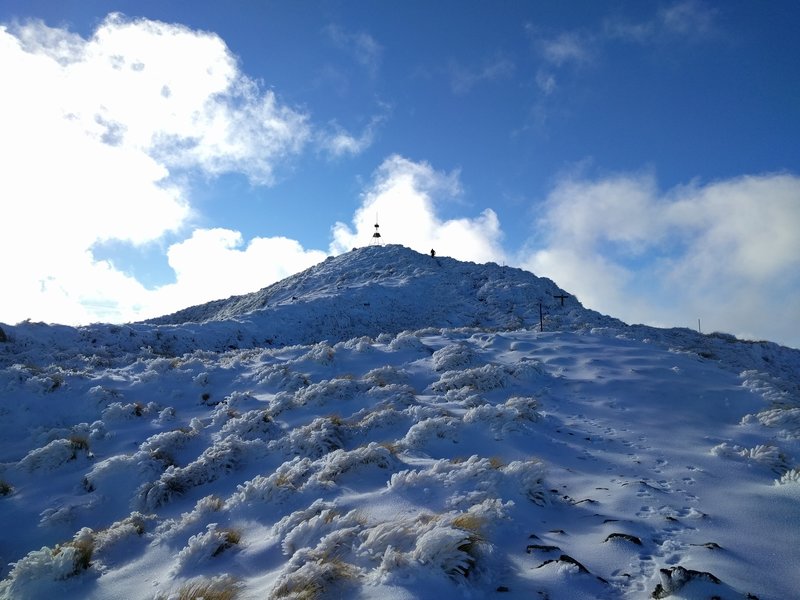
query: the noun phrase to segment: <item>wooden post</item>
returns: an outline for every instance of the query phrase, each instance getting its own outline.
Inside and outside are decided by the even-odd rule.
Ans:
[[[543,313],[542,304],[540,300],[539,305],[540,327],[540,332],[543,332]]]

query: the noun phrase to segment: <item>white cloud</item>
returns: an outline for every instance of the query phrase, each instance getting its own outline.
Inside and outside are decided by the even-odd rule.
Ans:
[[[439,217],[439,203],[458,196],[461,192],[458,173],[444,173],[437,171],[425,162],[417,162],[395,155],[386,159],[376,172],[374,178],[353,218],[352,227],[339,222],[334,226],[331,252],[338,253],[368,244],[373,236],[376,217],[379,221],[382,242],[402,244],[421,252],[428,252],[432,247],[438,254],[478,262],[494,261],[503,263],[505,256],[500,244],[502,235],[496,214],[490,209],[484,210],[478,217],[448,220]]]
[[[13,321],[28,318],[65,322],[130,319],[156,298],[135,280],[116,270],[112,264],[94,259],[90,249],[98,242],[117,239],[141,246],[186,228],[193,214],[182,175],[188,168],[212,176],[228,171],[243,173],[258,185],[273,182],[276,167],[289,156],[300,152],[312,136],[307,115],[279,103],[273,92],[262,90],[238,70],[237,61],[218,36],[176,25],[110,15],[88,39],[37,21],[11,27],[0,26],[0,132],[1,195],[4,205],[4,231],[0,239],[0,252],[7,259],[0,262],[0,280],[12,293],[4,298],[2,319]]]
[[[591,47],[592,43],[589,38],[577,32],[563,32],[554,37],[540,40],[541,53],[547,62],[556,66],[562,66],[569,63],[578,64],[589,62],[592,57]]]
[[[353,135],[334,122],[331,125],[330,131],[320,133],[319,138],[319,146],[331,156],[335,158],[346,156],[354,156],[362,153],[373,144],[378,128],[385,121],[385,116],[377,116],[372,118],[368,124],[358,136]]]
[[[451,81],[451,88],[454,93],[459,94],[465,94],[472,90],[475,86],[485,82],[493,82],[502,79],[507,79],[513,75],[515,68],[514,62],[504,56],[497,56],[489,60],[485,61],[480,67],[474,68],[469,68],[455,62],[451,62],[448,69]]]
[[[700,316],[708,329],[719,329],[752,337],[762,337],[800,345],[800,304],[791,300],[800,294],[800,216],[800,177],[782,174],[743,177],[707,184],[692,184],[661,193],[652,175],[623,175],[595,180],[563,179],[548,197],[545,217],[539,222],[540,242],[522,261],[535,273],[550,277],[577,294],[588,306],[628,321],[692,326]]]
[[[546,95],[552,94],[557,88],[557,83],[555,77],[552,73],[542,69],[537,71],[536,78],[536,83],[540,90]]]
[[[234,295],[252,292],[309,267],[325,259],[326,253],[316,250],[306,250],[296,241],[281,237],[265,238],[255,238],[245,244],[240,232],[222,228],[195,230],[190,238],[171,246],[167,253],[169,264],[176,274],[176,282],[164,286],[150,293],[150,309],[140,317],[150,317],[170,313],[189,306]]]
[[[360,64],[373,78],[377,75],[382,60],[383,48],[370,34],[363,32],[352,33],[344,30],[337,25],[332,24],[323,29],[329,38],[336,47],[350,54],[356,62]]]
[[[697,0],[682,0],[671,5],[662,8],[658,14],[658,21],[667,32],[688,37],[698,37],[706,35],[713,30],[717,11],[708,7],[703,3]]]
[[[646,20],[632,21],[617,17],[605,19],[603,35],[609,39],[615,39],[643,44],[662,43],[673,43],[676,39],[687,40],[701,40],[713,35],[716,29],[717,10],[697,0],[682,0],[662,6],[652,18]]]

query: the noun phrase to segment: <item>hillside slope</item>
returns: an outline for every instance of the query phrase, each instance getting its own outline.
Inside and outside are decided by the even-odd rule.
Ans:
[[[74,328],[33,323],[3,326],[0,357],[0,598],[133,598],[171,600],[226,592],[237,598],[500,598],[605,599],[657,597],[784,600],[800,589],[798,538],[800,531],[800,352],[766,342],[744,342],[727,335],[627,325],[584,308],[550,281],[516,269],[438,259],[393,246],[361,249],[327,261],[256,293],[187,309],[154,322]],[[545,311],[545,332],[539,332],[539,302]]]

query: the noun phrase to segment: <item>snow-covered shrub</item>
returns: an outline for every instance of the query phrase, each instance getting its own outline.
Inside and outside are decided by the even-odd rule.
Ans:
[[[464,423],[477,423],[488,424],[494,433],[501,435],[525,428],[527,424],[538,421],[542,416],[536,411],[538,404],[535,398],[529,397],[514,397],[508,399],[505,403],[497,405],[485,404],[469,409],[463,417]]]
[[[32,391],[43,393],[53,392],[63,386],[65,382],[65,376],[60,372],[47,374],[35,375],[26,381],[26,387]]]
[[[269,411],[272,416],[276,417],[285,411],[295,408],[295,399],[294,401],[295,394],[287,391],[283,391],[278,393],[269,400]]]
[[[439,416],[425,419],[416,423],[409,428],[406,434],[398,443],[402,448],[409,450],[422,450],[432,441],[439,439],[444,439],[455,441],[458,439],[459,427],[459,423],[455,418],[448,416]]]
[[[35,429],[32,436],[34,443],[44,445],[54,440],[62,438],[72,441],[80,440],[77,446],[84,446],[88,450],[88,442],[90,438],[95,439],[102,439],[106,437],[105,424],[101,421],[95,421],[90,425],[84,422],[68,427],[59,428],[47,427],[40,427]]]
[[[20,460],[19,465],[23,468],[29,471],[42,470],[53,470],[68,462],[76,459],[80,455],[88,455],[88,442],[82,438],[76,437],[73,439],[60,439],[54,440],[43,447],[32,450],[24,457]]]
[[[416,396],[414,388],[407,384],[391,383],[383,385],[378,384],[370,388],[367,393],[369,400],[369,406],[376,407],[379,405],[385,408],[390,407],[402,409],[417,403]]]
[[[175,408],[170,406],[165,408],[159,412],[158,416],[153,422],[157,425],[164,425],[174,420],[176,416]]]
[[[342,432],[343,427],[339,420],[326,417],[315,418],[311,423],[291,430],[288,435],[270,444],[270,448],[279,448],[287,453],[316,459],[332,451],[343,447]]]
[[[793,438],[800,438],[800,408],[775,408],[760,412],[756,415],[748,415],[744,417],[742,421],[744,424],[756,422],[768,427],[779,428],[784,435]]]
[[[118,390],[99,385],[91,387],[88,391],[88,395],[95,400],[99,403],[105,403],[116,400],[119,400],[124,395]]]
[[[511,366],[510,371],[511,376],[515,379],[522,382],[528,382],[537,379],[547,374],[543,364],[537,360],[523,359]]]
[[[224,424],[219,433],[220,437],[225,437],[233,435],[245,440],[254,439],[263,439],[274,438],[281,430],[280,428],[271,417],[269,411],[263,410],[251,410],[229,420]]]
[[[379,559],[385,556],[387,552],[393,552],[397,554],[397,566],[404,565],[410,563],[410,557],[400,560],[400,555],[409,553],[414,547],[417,536],[428,529],[436,518],[433,514],[423,513],[411,518],[398,518],[394,520],[381,522],[365,528],[359,535],[360,545],[355,549],[358,555],[374,559]]]
[[[483,366],[459,371],[447,371],[442,374],[439,380],[430,386],[434,392],[443,392],[468,387],[471,391],[485,392],[504,387],[510,375],[506,366],[488,364]]]
[[[159,476],[165,467],[161,461],[151,456],[141,452],[130,455],[115,455],[94,464],[91,469],[83,478],[83,487],[88,492],[98,491],[102,493],[119,489],[122,484],[132,482],[134,486],[137,482]]]
[[[57,581],[75,576],[89,568],[94,550],[94,538],[92,529],[84,528],[78,531],[71,542],[30,552],[16,563],[12,563],[13,567],[6,580],[0,583],[0,597],[17,599],[37,597],[39,581]]]
[[[299,359],[302,361],[314,362],[323,365],[328,365],[332,363],[336,354],[335,350],[326,342],[319,342],[311,347],[306,354]]]
[[[340,542],[343,536],[349,538],[350,544],[355,539],[356,531],[361,529],[363,525],[362,518],[358,511],[354,510],[342,515],[334,508],[325,508],[307,519],[298,522],[282,537],[281,546],[284,554],[290,556],[302,548],[315,547],[319,550],[323,550],[322,546],[331,546],[331,550],[335,549],[336,544],[331,544],[331,536],[338,534]]]
[[[237,491],[231,498],[231,504],[244,504],[254,502],[281,502],[289,495],[298,490],[306,483],[312,472],[312,461],[306,457],[295,457],[279,466],[274,473],[266,477],[260,475],[238,486]]]
[[[147,520],[146,516],[134,510],[127,518],[115,522],[107,528],[96,532],[94,536],[95,550],[97,552],[105,551],[110,547],[133,536],[140,536],[144,534]]]
[[[105,439],[108,435],[105,424],[102,420],[97,420],[90,424],[86,433],[91,439],[98,440]],[[82,433],[78,430],[84,425],[83,423],[73,428],[72,434],[77,434]]]
[[[474,564],[475,558],[470,551],[472,546],[479,541],[474,535],[461,529],[445,526],[439,526],[428,531],[420,536],[411,555],[413,560],[432,569],[441,571],[450,576],[466,576]]]
[[[257,372],[254,378],[258,385],[291,392],[298,390],[310,384],[307,375],[300,372],[292,370],[287,366],[282,364],[265,366]]]
[[[158,374],[162,374],[176,367],[179,363],[173,358],[160,357],[149,361],[147,365],[148,370]]]
[[[102,420],[107,423],[119,422],[144,416],[147,411],[146,407],[139,403],[129,403],[113,402],[106,407],[102,414]]]
[[[373,341],[369,336],[360,336],[362,337],[352,338],[346,341],[335,344],[334,348],[335,350],[342,349],[351,350],[360,353],[370,352],[374,350]]]
[[[407,419],[403,413],[392,408],[377,408],[373,410],[369,409],[365,409],[353,415],[353,419],[359,419],[354,428],[355,432],[357,436],[365,437],[376,430],[380,429],[389,428],[397,425]]]
[[[383,387],[395,384],[407,384],[409,378],[408,373],[403,370],[399,370],[393,366],[388,365],[376,368],[367,372],[361,379],[372,386]]]
[[[174,464],[175,460],[174,458],[178,451],[187,445],[189,441],[197,435],[196,431],[192,429],[176,429],[155,434],[147,439],[140,445],[139,450],[146,453],[153,458],[163,462],[168,465]]]
[[[775,481],[775,485],[800,484],[800,469],[797,468],[789,469],[789,470],[782,474],[781,478]]]
[[[731,445],[727,443],[722,443],[712,448],[711,453],[719,457],[756,462],[771,468],[774,472],[781,472],[785,466],[785,457],[777,447],[769,445],[758,445],[752,448],[745,448],[738,445]]]
[[[392,351],[409,350],[417,351],[422,354],[430,354],[430,348],[423,343],[415,332],[407,331],[402,331],[389,343],[389,347]]]
[[[316,475],[317,480],[322,482],[335,481],[344,474],[371,465],[381,469],[388,469],[400,463],[387,448],[372,441],[368,445],[349,451],[339,449],[329,453],[318,460],[322,465]]]
[[[139,504],[143,509],[153,510],[171,501],[173,497],[181,495],[191,488],[213,481],[230,471],[236,469],[247,459],[262,457],[266,452],[266,444],[260,441],[247,441],[230,435],[207,448],[197,459],[184,467],[169,466],[158,480],[141,486],[138,492]]]
[[[496,460],[483,458],[474,455],[463,461],[455,462],[445,459],[436,461],[424,469],[401,471],[392,475],[387,486],[391,491],[402,494],[422,490],[436,490],[440,496],[441,507],[451,509],[465,509],[493,498],[509,498],[520,495],[540,505],[547,503],[546,489],[544,484],[545,468],[539,460],[514,461],[504,466]],[[434,502],[435,498],[429,497],[428,502]]]
[[[240,411],[263,404],[249,392],[234,391],[224,398],[224,402],[228,410]]]
[[[370,387],[368,383],[357,381],[347,378],[336,378],[315,383],[298,391],[295,395],[295,404],[302,406],[323,406],[329,403],[340,403],[351,399],[358,394],[365,393]]]
[[[344,597],[342,588],[351,584],[361,576],[361,570],[357,567],[334,557],[324,556],[317,552],[309,550],[304,550],[296,554],[278,578],[276,583],[269,595],[270,598],[285,598],[295,600],[309,600],[326,597]]]
[[[546,472],[544,464],[536,458],[522,461],[514,461],[505,466],[500,469],[508,485],[522,493],[526,497],[538,505],[543,505],[547,504],[546,489],[544,483],[544,479]]]
[[[461,370],[472,365],[476,358],[476,354],[470,345],[463,343],[455,343],[444,347],[434,352],[432,357],[434,368],[437,372]]]
[[[432,574],[438,574],[459,579],[464,576],[491,572],[495,565],[491,559],[492,547],[486,540],[484,533],[490,523],[507,517],[507,508],[514,503],[504,503],[497,499],[489,499],[469,507],[469,511],[453,511],[439,515],[423,513],[410,518],[401,518],[376,524],[363,530],[359,535],[361,543],[356,549],[356,555],[380,562],[369,574],[369,580],[374,583],[389,583],[400,582],[413,571],[418,574],[423,566]]]
[[[435,399],[444,403],[458,405],[465,408],[473,408],[481,405],[485,402],[482,396],[475,393],[470,387],[462,387],[464,388],[452,389],[447,391],[444,395]]]
[[[775,380],[773,376],[762,371],[754,370],[747,370],[740,373],[740,378],[743,379],[742,386],[760,395],[777,408],[784,408],[797,407],[797,397],[786,390],[782,389],[780,383]]]
[[[283,517],[276,523],[272,526],[272,534],[281,538],[281,539],[295,527],[304,522],[309,520],[325,511],[332,511],[336,508],[333,503],[325,501],[320,498],[316,498],[308,507],[293,512]]]
[[[239,544],[241,540],[241,530],[221,527],[216,523],[211,523],[207,527],[205,532],[194,535],[190,537],[185,547],[178,553],[176,566],[174,572],[177,573],[188,567],[193,567],[206,561]]]
[[[495,470],[488,459],[483,459],[474,455],[463,461],[455,462],[448,459],[441,459],[422,469],[404,470],[392,475],[388,484],[390,490],[401,492],[411,488],[431,489],[452,488],[466,488],[470,483],[485,488],[491,485],[497,477]]]
[[[192,528],[196,528],[197,524],[210,516],[214,515],[226,508],[226,502],[218,496],[214,495],[209,495],[202,498],[196,502],[194,507],[191,511],[182,513],[178,518],[167,519],[160,523],[156,528],[153,535],[155,544],[161,543],[162,541],[176,536]]]

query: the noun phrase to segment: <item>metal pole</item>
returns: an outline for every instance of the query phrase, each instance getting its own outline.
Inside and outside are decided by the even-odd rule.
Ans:
[[[543,303],[539,302],[539,306],[540,326],[540,332],[543,332],[543,315],[542,304]]]

